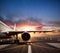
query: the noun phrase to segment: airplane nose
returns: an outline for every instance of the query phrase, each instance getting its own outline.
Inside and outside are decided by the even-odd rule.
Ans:
[[[21,36],[24,41],[28,41],[30,38],[30,34],[28,33],[23,33]]]

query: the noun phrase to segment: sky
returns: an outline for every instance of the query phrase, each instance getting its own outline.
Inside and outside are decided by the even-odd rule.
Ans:
[[[31,22],[40,22],[53,21],[60,21],[60,0],[0,0],[0,19],[3,19],[5,21],[15,22],[13,23],[18,22],[23,22],[25,21],[28,22],[26,21]]]

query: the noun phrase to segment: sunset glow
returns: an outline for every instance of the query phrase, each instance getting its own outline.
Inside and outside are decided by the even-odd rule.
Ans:
[[[36,27],[41,27],[43,25],[40,23],[32,23],[30,22],[26,23],[28,22],[25,22],[17,24],[17,31],[35,31],[39,29]]]
[[[33,26],[23,26],[17,29],[19,31],[36,31],[36,28]]]

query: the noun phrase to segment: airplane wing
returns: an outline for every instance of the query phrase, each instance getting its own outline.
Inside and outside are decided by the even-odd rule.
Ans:
[[[4,34],[9,35],[7,36],[15,35],[23,33],[28,33],[33,32],[33,33],[37,32],[41,33],[41,32],[45,33],[48,32],[52,32],[54,31],[9,31],[7,32],[1,32]]]
[[[9,31],[7,32],[1,32],[4,34],[9,36],[19,34],[24,32],[22,31]]]
[[[35,32],[33,33],[37,32],[42,33],[40,32],[46,33],[47,32],[51,32],[53,31],[26,31],[29,32]]]

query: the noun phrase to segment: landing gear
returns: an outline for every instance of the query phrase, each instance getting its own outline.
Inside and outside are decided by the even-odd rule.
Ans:
[[[16,33],[16,41],[15,39],[14,43],[19,44],[18,35]]]
[[[19,40],[15,40],[14,43],[19,44]]]

